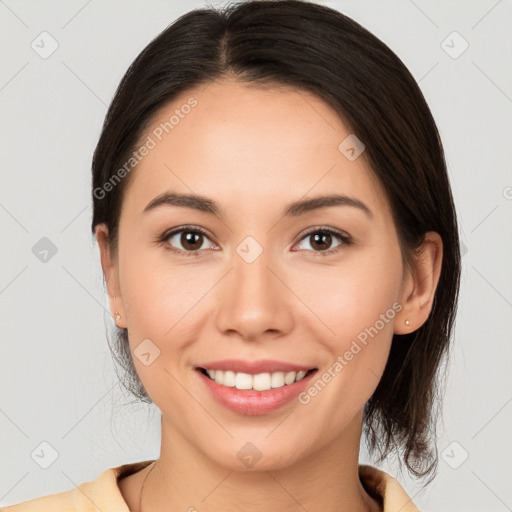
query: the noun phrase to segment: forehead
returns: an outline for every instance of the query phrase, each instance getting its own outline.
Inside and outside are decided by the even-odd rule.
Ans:
[[[286,204],[303,196],[329,192],[356,195],[367,203],[373,203],[375,208],[386,208],[385,200],[377,180],[361,156],[352,161],[340,150],[340,143],[352,136],[349,129],[331,107],[311,93],[288,87],[263,87],[227,81],[210,83],[188,90],[161,108],[151,120],[140,142],[152,147],[135,168],[131,183],[124,200],[139,212],[157,195],[170,190],[214,197],[228,208],[230,203],[240,211],[240,200],[247,207],[258,207],[263,199],[267,204]]]

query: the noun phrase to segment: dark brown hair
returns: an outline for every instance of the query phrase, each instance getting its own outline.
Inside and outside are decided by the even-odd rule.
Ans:
[[[443,242],[442,269],[430,316],[422,326],[410,334],[394,336],[385,371],[374,393],[365,405],[363,422],[370,455],[379,449],[381,462],[394,449],[403,451],[407,469],[417,477],[436,476],[438,460],[435,432],[442,390],[440,367],[448,350],[457,307],[460,273],[460,254],[457,220],[441,142],[435,122],[419,87],[401,60],[381,41],[352,19],[328,7],[300,0],[234,2],[221,9],[207,8],[194,10],[182,16],[151,41],[130,66],[120,83],[108,111],[94,155],[92,167],[93,234],[97,223],[107,224],[112,254],[117,255],[118,227],[123,194],[133,174],[128,172],[120,181],[118,171],[129,159],[153,116],[176,96],[195,86],[230,77],[247,84],[290,87],[310,92],[326,102],[365,145],[364,157],[385,191],[399,237],[404,264],[410,266],[425,233],[431,230],[439,233]],[[117,329],[111,354],[125,371],[122,377],[124,386],[143,401],[152,403],[137,375],[130,352],[127,329]]]

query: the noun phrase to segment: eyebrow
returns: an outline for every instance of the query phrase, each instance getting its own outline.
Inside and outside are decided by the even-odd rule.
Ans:
[[[318,209],[336,206],[348,206],[356,208],[363,212],[371,219],[373,219],[373,215],[370,209],[366,204],[359,200],[350,196],[334,194],[330,194],[306,199],[302,199],[291,203],[286,207],[283,213],[283,217],[295,217]],[[146,213],[159,207],[166,206],[174,206],[183,207],[218,216],[220,216],[222,212],[220,205],[213,200],[201,195],[194,195],[166,192],[156,197],[144,208],[143,213]]]

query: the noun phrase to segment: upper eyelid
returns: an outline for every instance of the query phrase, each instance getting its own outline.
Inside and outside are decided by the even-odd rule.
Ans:
[[[310,228],[303,234],[301,239],[313,233],[325,231],[330,232],[337,235],[341,237],[352,238],[349,234],[339,229],[326,226],[317,226],[319,227],[314,227]]]

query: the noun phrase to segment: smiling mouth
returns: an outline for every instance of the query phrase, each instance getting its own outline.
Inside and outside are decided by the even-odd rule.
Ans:
[[[248,390],[263,391],[288,386],[301,380],[312,373],[316,372],[318,368],[313,368],[309,370],[303,370],[299,371],[263,373],[253,375],[248,373],[229,371],[207,369],[198,367],[197,370],[210,379],[223,386],[235,388],[239,390]]]

